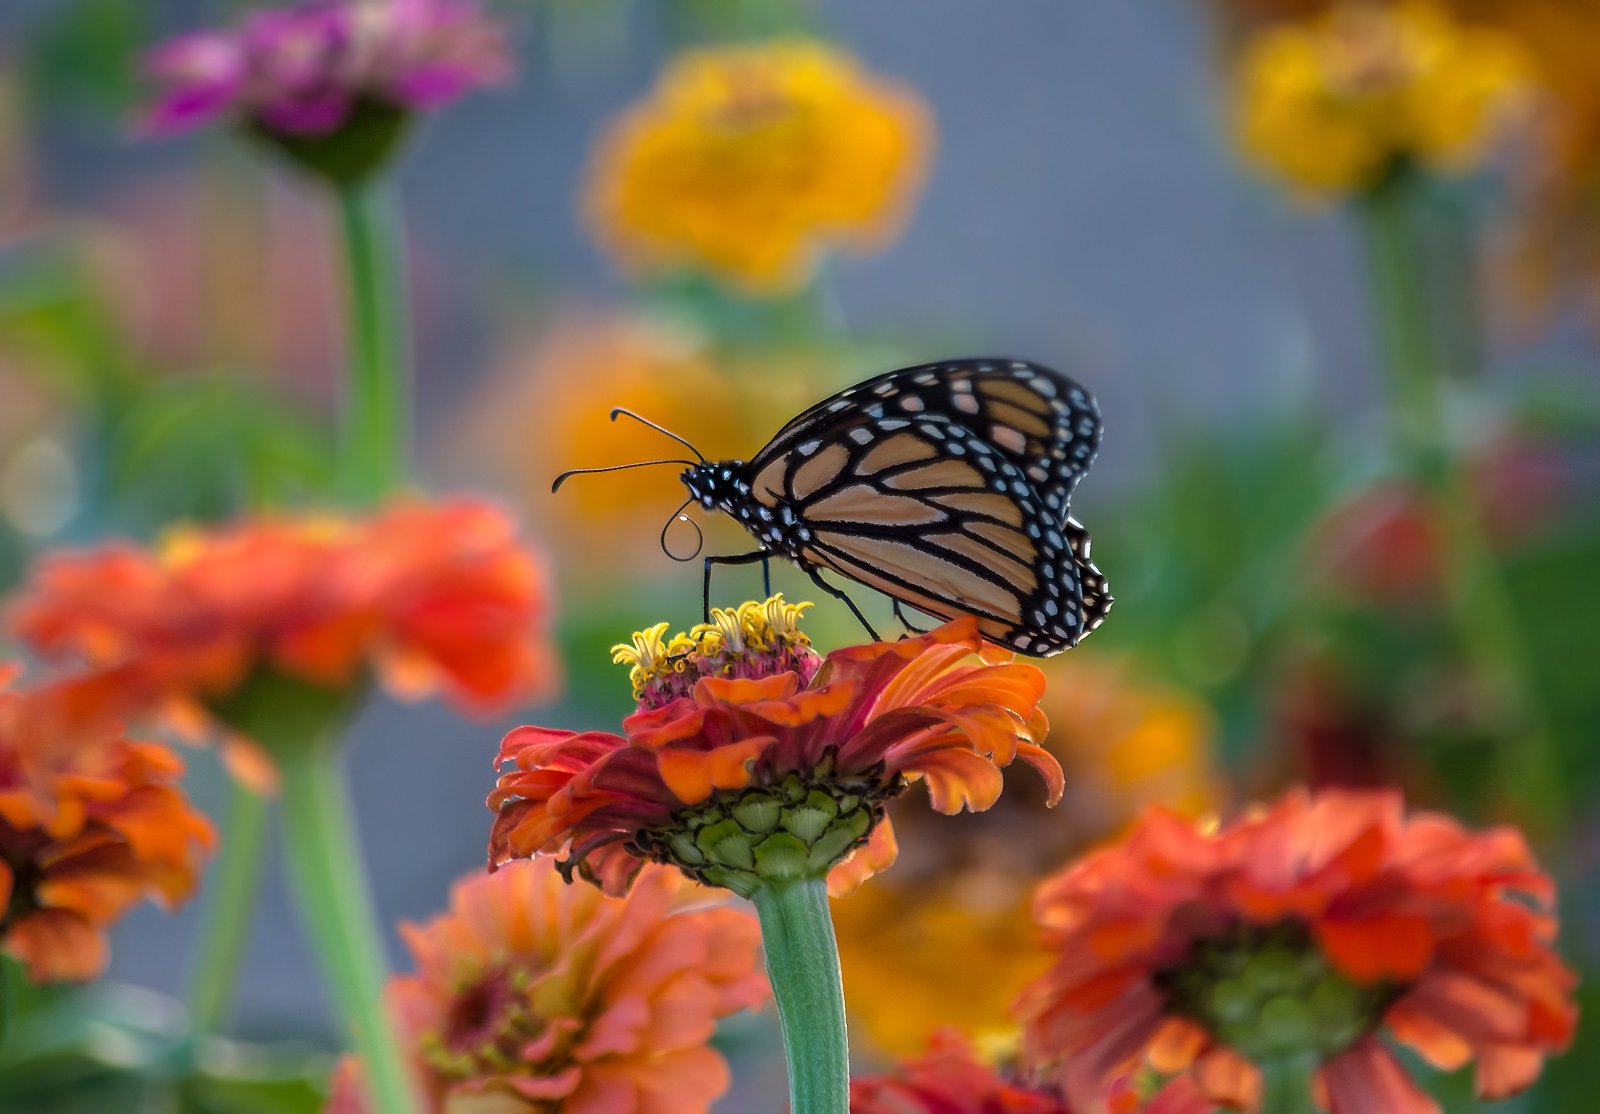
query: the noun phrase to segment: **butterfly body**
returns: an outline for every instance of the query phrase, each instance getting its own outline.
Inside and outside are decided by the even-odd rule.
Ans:
[[[750,561],[781,555],[799,564],[824,590],[841,594],[817,574],[826,570],[873,588],[944,621],[972,614],[987,639],[1034,656],[1048,656],[1074,645],[1099,624],[1113,600],[1089,556],[1089,534],[1069,515],[1070,494],[1094,457],[1102,430],[1098,410],[1090,394],[1066,375],[1027,361],[979,358],[922,365],[868,380],[817,404],[787,424],[753,459],[695,463],[680,475],[694,503],[727,513],[747,529],[761,546],[756,553],[710,561]]]

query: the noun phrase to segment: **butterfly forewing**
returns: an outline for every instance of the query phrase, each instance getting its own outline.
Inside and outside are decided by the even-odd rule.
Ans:
[[[1071,491],[1092,460],[1100,438],[1099,413],[1087,391],[1064,375],[1028,362],[1002,360],[963,360],[908,368],[867,381],[817,405],[788,424],[745,468],[752,499],[772,513],[794,515],[805,529],[796,557],[872,587],[942,620],[973,614],[987,639],[1036,655],[1051,654],[1075,643],[1102,619],[1111,599],[1089,557],[1088,534],[1067,514]]]

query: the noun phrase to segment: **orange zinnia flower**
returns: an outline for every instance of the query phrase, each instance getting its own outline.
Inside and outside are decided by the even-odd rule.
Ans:
[[[1088,855],[1039,888],[1035,911],[1057,960],[1051,970],[1028,988],[1019,1004],[1026,1026],[1025,1055],[1032,1066],[1057,1074],[1070,1097],[1089,1108],[1108,1081],[1146,1064],[1160,1073],[1186,1073],[1211,1101],[1236,1109],[1252,1109],[1262,1089],[1261,1067],[1290,1057],[1314,1063],[1319,1101],[1334,1114],[1437,1114],[1438,1106],[1413,1082],[1379,1035],[1380,1029],[1446,1071],[1476,1060],[1478,1092],[1485,1097],[1504,1097],[1533,1083],[1546,1055],[1566,1047],[1575,1027],[1574,978],[1552,951],[1554,889],[1514,829],[1469,833],[1448,817],[1426,813],[1407,816],[1396,792],[1298,792],[1214,831],[1155,809],[1124,842]]]
[[[666,1114],[702,1114],[728,1088],[728,1065],[709,1044],[719,1018],[766,1003],[770,991],[760,962],[758,925],[747,912],[706,903],[710,895],[663,868],[646,868],[623,899],[609,898],[590,888],[567,886],[549,859],[516,863],[493,875],[473,875],[455,885],[449,912],[425,924],[402,927],[417,973],[392,979],[388,997],[429,1110],[560,1110],[565,1114],[605,1114],[626,1109]],[[346,1060],[336,1077],[330,1114],[356,1114],[363,1110],[355,1062]]]
[[[1001,768],[1020,756],[1046,778],[1053,801],[1062,795],[1062,768],[1037,742],[1047,727],[1036,706],[1044,688],[1041,672],[984,646],[972,621],[956,621],[921,637],[840,650],[821,659],[795,624],[804,607],[773,599],[713,613],[716,622],[664,641],[665,623],[635,636],[633,647],[619,647],[617,658],[632,663],[639,711],[624,721],[624,735],[522,727],[506,737],[499,758],[514,763],[488,801],[498,814],[491,834],[490,862],[553,852],[611,893],[623,893],[644,860],[670,862],[701,881],[749,895],[765,882],[822,876],[858,847],[863,850],[829,878],[839,893],[892,862],[895,845],[882,808],[912,780],[925,780],[933,807],[947,813],[990,808],[1002,790]]]
[[[0,922],[0,948],[24,962],[33,981],[93,978],[109,960],[105,929],[142,899],[151,898],[171,908],[186,899],[197,885],[201,860],[215,843],[212,828],[177,788],[184,767],[167,747],[125,739],[115,715],[114,688],[103,678],[63,681],[29,692],[7,687],[17,669],[0,668],[0,895],[5,913]]]
[[[236,727],[251,684],[272,677],[335,693],[355,693],[373,673],[397,694],[413,698],[439,688],[469,708],[489,710],[549,688],[558,667],[543,634],[549,605],[542,571],[504,513],[482,502],[397,503],[367,520],[331,516],[266,518],[219,530],[177,532],[154,552],[125,544],[47,558],[10,610],[11,627],[37,652],[117,668],[137,700],[208,712]]]

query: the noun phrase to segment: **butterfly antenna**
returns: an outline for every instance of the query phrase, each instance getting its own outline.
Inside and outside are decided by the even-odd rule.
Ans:
[[[559,474],[552,483],[552,493],[556,492],[573,475],[611,472],[641,467],[668,464],[694,466],[700,462],[677,458],[647,461],[608,466],[569,469]]]
[[[691,498],[674,511],[662,528],[659,539],[661,551],[670,559],[679,562],[689,562],[698,557],[704,546],[703,532],[696,521],[682,513],[695,500]],[[667,533],[675,523],[680,520],[689,523],[695,530],[697,538],[696,548],[689,555],[681,556],[672,552],[667,543]]]
[[[684,438],[645,418],[625,408],[615,408],[610,411],[610,420],[615,421],[619,415],[626,416],[678,442],[694,452],[700,463],[707,463],[707,458],[695,446]]]

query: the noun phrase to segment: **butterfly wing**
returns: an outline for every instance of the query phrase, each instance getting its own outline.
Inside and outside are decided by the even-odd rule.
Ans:
[[[750,462],[748,474],[759,492],[764,470],[791,453],[836,441],[854,428],[915,428],[934,438],[950,424],[960,424],[983,439],[995,454],[1020,468],[1045,507],[1064,520],[1073,489],[1095,459],[1103,430],[1099,408],[1086,388],[1061,372],[1030,361],[993,358],[969,358],[913,366],[874,377],[818,403],[785,425]]]
[[[868,381],[812,408],[789,424],[745,467],[752,497],[777,515],[788,509],[803,527],[799,558],[872,587],[940,619],[974,615],[987,639],[1042,657],[1073,645],[1100,622],[1112,600],[1090,559],[1088,534],[1066,513],[1071,491],[1092,459],[1101,433],[1098,412],[1084,388],[1058,373],[1022,361],[964,360],[905,369]]]

